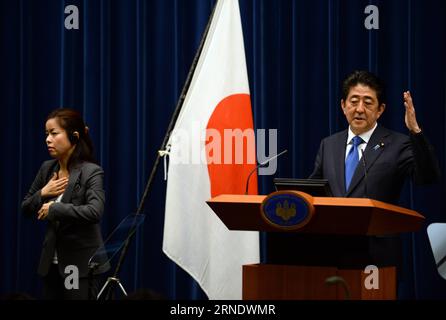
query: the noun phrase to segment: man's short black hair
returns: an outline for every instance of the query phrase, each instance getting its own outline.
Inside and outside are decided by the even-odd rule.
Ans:
[[[385,87],[383,82],[377,76],[370,72],[363,70],[356,70],[346,77],[347,78],[343,81],[342,88],[342,98],[344,101],[347,99],[350,89],[358,84],[361,84],[369,87],[375,91],[377,96],[379,106],[380,105],[385,102]]]

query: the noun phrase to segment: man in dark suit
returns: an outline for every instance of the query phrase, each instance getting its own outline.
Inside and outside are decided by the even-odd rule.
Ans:
[[[374,75],[366,71],[355,71],[344,80],[342,92],[341,108],[349,124],[349,128],[326,138],[322,140],[319,151],[316,158],[314,170],[310,177],[327,179],[335,197],[366,197],[390,203],[397,203],[406,178],[411,176],[417,184],[431,183],[437,181],[440,175],[439,165],[431,147],[419,126],[416,119],[414,107],[410,92],[404,92],[405,122],[409,132],[408,136],[389,130],[376,123],[379,118],[385,110],[384,95],[384,88],[380,80]]]
[[[432,148],[418,124],[411,95],[409,91],[403,93],[405,109],[405,123],[409,131],[409,136],[386,129],[376,122],[385,111],[384,88],[380,80],[374,75],[366,71],[355,71],[343,81],[341,107],[349,125],[348,129],[332,135],[322,140],[316,159],[314,171],[309,178],[328,179],[334,197],[369,198],[395,204],[397,203],[406,178],[410,177],[418,184],[435,183],[440,178],[440,169]],[[368,264],[374,264],[380,267],[394,264],[401,272],[402,260],[401,240],[396,235],[389,236],[332,238],[327,242],[320,244],[321,249],[334,255],[340,266],[364,267]]]
[[[384,88],[380,80],[374,75],[366,71],[355,71],[343,81],[341,107],[349,125],[347,129],[323,139],[316,158],[314,170],[310,177],[316,179],[328,179],[334,197],[370,198],[390,203],[397,203],[406,178],[411,177],[418,183],[428,183],[438,181],[440,174],[439,166],[433,151],[417,122],[410,92],[404,92],[403,96],[405,108],[405,122],[409,132],[408,136],[387,129],[376,123],[385,110]],[[401,273],[402,260],[401,239],[394,235],[377,236],[373,237],[358,236],[325,235],[298,233],[269,233],[267,240],[267,263],[324,266],[334,266],[341,269],[363,269],[368,265],[372,264],[378,267],[396,266],[400,285],[404,277]]]

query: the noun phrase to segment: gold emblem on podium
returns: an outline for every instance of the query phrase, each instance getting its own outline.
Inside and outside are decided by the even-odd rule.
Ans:
[[[296,216],[296,206],[293,202],[290,207],[288,200],[285,200],[283,203],[279,202],[277,203],[276,208],[276,215],[280,217],[285,221],[287,221],[291,218],[295,216]]]

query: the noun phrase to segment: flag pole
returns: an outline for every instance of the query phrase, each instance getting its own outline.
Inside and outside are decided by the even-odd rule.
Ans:
[[[166,131],[166,133],[160,148],[159,151],[165,150],[174,126],[175,125],[185,100],[186,95],[191,83],[192,79],[194,73],[208,34],[209,30],[214,14],[216,6],[219,0],[217,0],[214,5],[207,24],[196,53],[193,62],[186,79],[185,83],[183,87],[178,101],[176,107]],[[140,214],[142,211],[157,169],[161,156],[160,152],[157,152],[157,156],[150,175],[144,192],[136,213],[136,214]]]
[[[219,0],[217,0],[214,5],[207,24],[203,34],[201,40],[185,82],[175,109],[168,126],[160,148],[158,152],[143,194],[136,212],[136,216],[142,214],[143,208],[153,182],[160,160],[162,156],[160,151],[164,151],[165,150],[170,137],[181,110],[194,73],[203,49],[213,18],[217,4]],[[120,270],[129,246],[137,228],[135,227],[130,229],[121,252],[119,259],[112,277],[109,277],[101,292],[108,286],[108,288],[105,299],[111,299],[115,285],[122,287],[118,277]]]

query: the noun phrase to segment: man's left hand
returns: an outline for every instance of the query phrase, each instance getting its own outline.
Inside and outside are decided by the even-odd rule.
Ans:
[[[404,104],[406,109],[405,116],[405,123],[407,127],[410,131],[414,133],[418,133],[422,131],[418,125],[416,118],[415,110],[410,92],[408,91],[407,91],[403,93],[404,100]]]

